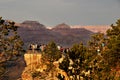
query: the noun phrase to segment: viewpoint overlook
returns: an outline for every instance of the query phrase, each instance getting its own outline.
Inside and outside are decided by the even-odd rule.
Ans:
[[[0,24],[0,29],[1,33],[0,44],[0,79],[3,80],[56,80],[82,80],[86,79],[101,80],[107,80],[111,79],[115,80],[119,80],[120,68],[119,63],[120,59],[119,52],[119,35],[120,30],[118,24],[115,27],[114,25],[108,26],[71,26],[65,23],[59,24],[54,27],[47,27],[44,25],[36,21],[26,21],[22,23],[18,23],[16,24],[14,23],[15,22],[3,20],[1,17]],[[120,23],[119,19],[118,23]]]

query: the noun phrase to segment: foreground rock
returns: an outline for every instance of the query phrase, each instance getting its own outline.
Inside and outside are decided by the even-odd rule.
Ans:
[[[63,70],[59,69],[59,63],[58,62],[54,62],[52,66],[51,64],[52,67],[50,69],[50,65],[49,67],[46,63],[43,62],[41,58],[41,54],[39,53],[36,53],[32,54],[25,54],[24,57],[26,62],[26,66],[25,69],[22,74],[22,80],[58,80],[58,75],[60,74],[65,77],[63,78],[66,80],[68,80],[68,76],[67,75]]]

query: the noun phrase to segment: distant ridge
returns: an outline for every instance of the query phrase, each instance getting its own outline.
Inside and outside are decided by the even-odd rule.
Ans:
[[[25,43],[25,45],[27,45],[31,43],[38,43],[45,44],[49,42],[50,41],[54,41],[59,45],[66,47],[71,47],[73,44],[83,42],[85,44],[87,44],[88,40],[90,39],[91,35],[97,32],[101,32],[105,33],[106,30],[109,29],[109,26],[82,26],[77,27],[75,26],[71,26],[67,24],[63,23],[59,24],[54,27],[49,28],[51,29],[47,28],[45,25],[38,23],[40,22],[34,21],[25,21],[22,23],[18,23],[18,27],[19,26],[18,32]]]
[[[89,26],[84,26],[74,25],[76,26],[71,26],[71,28],[84,28],[95,33],[99,32],[107,34],[106,33],[106,31],[111,28],[109,25],[92,25],[94,26],[90,25],[91,26],[87,25]]]

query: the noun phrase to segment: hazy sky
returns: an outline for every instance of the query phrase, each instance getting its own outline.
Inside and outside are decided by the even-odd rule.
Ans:
[[[26,20],[31,20],[38,21],[41,23],[46,25],[47,26],[54,26],[60,23],[62,23],[64,22],[70,25],[109,25],[116,22],[116,20],[120,18],[120,0],[0,0],[0,16],[1,16],[5,19],[14,20],[12,21],[18,22],[22,22]]]

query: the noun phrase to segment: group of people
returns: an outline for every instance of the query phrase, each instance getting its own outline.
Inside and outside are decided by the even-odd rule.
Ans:
[[[44,51],[44,50],[46,46],[45,44],[40,45],[42,44],[31,44],[28,46],[28,50],[35,50],[40,51]]]
[[[39,51],[44,51],[46,47],[46,45],[44,44],[31,44],[28,46],[28,50],[31,50],[36,51],[34,50]],[[58,45],[57,47],[58,49],[59,50],[64,53],[67,53],[69,50],[69,48],[63,48],[63,47]]]

